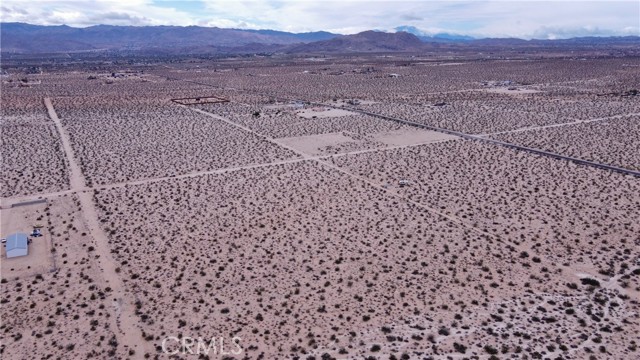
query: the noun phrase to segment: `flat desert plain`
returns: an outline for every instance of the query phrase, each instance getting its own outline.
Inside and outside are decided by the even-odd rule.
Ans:
[[[475,61],[460,59],[454,63],[419,57],[336,56],[320,63],[300,58],[206,59],[50,64],[35,73],[15,62],[1,77],[2,237],[39,228],[44,236],[32,237],[27,256],[9,258],[3,246],[1,262],[0,355],[7,359],[532,359],[636,359],[640,357],[640,100],[635,89],[640,82],[640,61],[636,58],[553,59]]]

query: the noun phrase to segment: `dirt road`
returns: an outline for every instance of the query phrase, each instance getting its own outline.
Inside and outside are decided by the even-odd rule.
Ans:
[[[76,191],[80,191],[86,187],[84,177],[78,164],[74,156],[74,154],[68,135],[64,129],[56,112],[53,106],[50,98],[45,98],[44,101],[46,107],[50,118],[54,122],[60,137],[65,155],[66,155],[67,163],[69,167],[70,185],[71,190]]]
[[[119,345],[123,346],[127,351],[134,350],[133,358],[143,359],[145,352],[154,353],[148,347],[147,342],[143,339],[142,334],[135,311],[135,301],[134,294],[127,292],[116,270],[118,266],[112,257],[108,238],[100,226],[91,190],[87,189],[85,179],[75,158],[68,135],[62,125],[49,98],[45,98],[44,102],[50,117],[54,122],[58,130],[63,147],[69,166],[71,192],[77,193],[82,217],[96,245],[96,261],[105,282],[105,287],[110,287],[111,291],[107,293],[107,301],[111,303],[110,310],[112,314],[110,318],[111,327],[115,334]]]

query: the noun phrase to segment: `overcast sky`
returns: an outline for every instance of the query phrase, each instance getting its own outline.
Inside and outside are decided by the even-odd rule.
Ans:
[[[445,32],[483,37],[560,38],[579,36],[640,35],[640,0],[610,1],[522,1],[518,0],[504,1],[416,1],[334,0],[261,1],[205,0],[184,1],[176,0],[95,0],[91,1],[3,0],[0,2],[1,20],[7,22],[25,22],[34,24],[84,27],[99,24],[122,25],[195,25],[231,28],[270,29],[297,32],[325,30],[338,33],[349,34],[367,30],[393,31],[398,26],[413,26],[428,34]]]

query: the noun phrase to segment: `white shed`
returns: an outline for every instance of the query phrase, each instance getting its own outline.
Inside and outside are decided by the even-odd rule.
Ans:
[[[7,258],[12,258],[16,257],[25,256],[28,254],[28,238],[27,234],[23,233],[15,233],[8,236],[6,240],[6,250]]]

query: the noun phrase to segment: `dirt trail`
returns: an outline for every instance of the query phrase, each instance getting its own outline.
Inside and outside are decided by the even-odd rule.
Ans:
[[[50,98],[45,98],[44,101],[46,107],[50,118],[54,122],[59,134],[66,157],[68,161],[67,162],[69,167],[70,185],[71,190],[78,191],[84,189],[86,186],[84,177],[78,164],[75,159],[73,150],[71,146],[69,138],[61,123],[53,106]]]
[[[523,132],[535,130],[539,130],[549,128],[559,127],[578,124],[588,123],[600,121],[612,120],[629,116],[635,116],[640,115],[640,113],[630,113],[626,114],[622,114],[605,117],[589,119],[585,120],[578,120],[570,122],[564,123],[535,126],[516,129],[498,132],[481,134],[475,136],[482,137],[513,133]]]
[[[117,264],[112,257],[108,238],[100,226],[99,221],[91,191],[87,191],[85,179],[75,158],[68,136],[61,123],[49,98],[45,98],[44,101],[50,117],[54,122],[59,132],[64,151],[69,164],[71,192],[76,192],[79,200],[81,213],[89,231],[96,244],[95,257],[98,266],[102,274],[105,285],[111,288],[106,299],[112,305],[109,309],[112,313],[110,319],[111,327],[115,334],[119,345],[123,346],[127,351],[134,350],[135,354],[130,357],[137,359],[143,359],[145,352],[154,353],[147,348],[147,342],[143,339],[141,330],[138,324],[138,320],[135,314],[134,295],[126,291],[125,287],[116,270]]]
[[[3,208],[7,208],[14,204],[46,198],[48,199],[83,191],[91,190],[95,189],[102,190],[124,187],[131,185],[138,185],[175,179],[189,178],[213,174],[219,174],[241,170],[267,167],[300,162],[311,160],[321,160],[359,154],[407,148],[449,141],[454,141],[459,139],[448,139],[428,141],[414,144],[390,146],[368,149],[358,150],[334,154],[307,156],[304,158],[299,158],[283,160],[266,163],[253,164],[216,169],[175,175],[141,179],[109,184],[89,186],[74,190],[74,189],[65,190],[47,193],[41,193],[3,198],[2,201],[4,205]],[[216,115],[212,117],[218,118]]]

